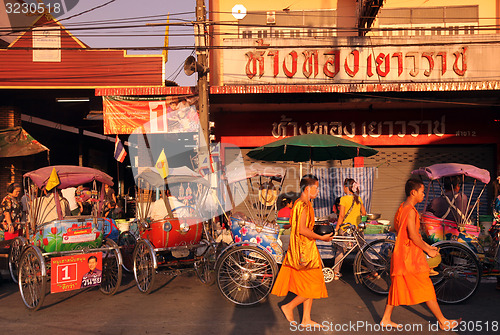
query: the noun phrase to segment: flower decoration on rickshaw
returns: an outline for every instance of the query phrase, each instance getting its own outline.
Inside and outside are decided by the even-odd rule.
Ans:
[[[246,236],[249,231],[246,227],[241,227],[241,229],[239,231],[242,236]]]
[[[259,236],[257,236],[252,238],[251,237],[250,242],[259,244],[263,242],[262,238]]]

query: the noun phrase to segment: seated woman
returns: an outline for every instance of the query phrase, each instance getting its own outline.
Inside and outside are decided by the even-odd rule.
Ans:
[[[180,218],[192,217],[192,215],[187,207],[175,197],[171,195],[169,190],[167,188],[167,195],[171,210],[172,210],[173,217],[177,218],[182,217]],[[169,217],[165,201],[162,196],[160,198],[152,203],[149,213],[149,217],[154,221],[162,220]]]
[[[466,195],[460,192],[461,182],[458,176],[444,179],[444,186],[445,194],[439,197],[435,197],[428,206],[427,210],[439,218],[457,222],[464,223],[467,221],[468,199]]]
[[[40,205],[40,212],[38,220],[40,224],[59,219],[58,218],[57,208],[55,200],[54,191],[53,191],[42,197]],[[69,208],[69,203],[62,195],[61,191],[57,189],[57,192],[63,217],[70,216],[71,212]]]
[[[287,197],[284,197],[281,201],[282,208],[278,211],[277,218],[277,222],[280,226],[282,229],[286,229],[290,228],[289,220],[290,218],[291,212],[292,206],[293,208],[293,203],[291,199]]]

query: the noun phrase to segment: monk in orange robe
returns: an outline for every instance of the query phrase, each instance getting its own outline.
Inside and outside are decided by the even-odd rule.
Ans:
[[[458,325],[461,320],[449,320],[444,317],[437,302],[434,287],[429,276],[430,269],[427,263],[425,253],[431,257],[435,257],[439,252],[437,248],[429,245],[423,241],[419,232],[420,222],[418,213],[414,206],[424,200],[424,186],[421,180],[411,179],[406,182],[405,191],[407,198],[405,202],[401,204],[395,216],[394,222],[397,233],[397,238],[391,261],[391,285],[385,311],[380,324],[385,327],[389,326],[397,328],[403,327],[391,321],[391,317],[394,306],[419,304],[425,302],[438,321],[440,329],[449,330]]]
[[[303,316],[301,325],[305,327],[315,327],[320,325],[312,320],[310,315],[313,299],[324,298],[328,297],[322,269],[322,264],[319,252],[316,245],[315,240],[329,241],[333,240],[333,233],[326,235],[319,235],[313,232],[314,222],[314,212],[311,200],[318,195],[318,178],[313,175],[305,175],[300,181],[301,196],[293,206],[290,218],[291,230],[289,247],[273,288],[272,293],[278,296],[286,296],[290,291],[298,295],[290,302],[280,307],[284,315],[289,322],[294,322],[293,311],[298,305],[303,304]]]

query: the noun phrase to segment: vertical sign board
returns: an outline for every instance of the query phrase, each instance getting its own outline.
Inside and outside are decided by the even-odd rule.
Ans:
[[[54,293],[67,291],[94,286],[100,286],[102,279],[102,255],[101,251],[96,253],[81,254],[69,256],[57,257],[51,259],[51,293]]]
[[[32,38],[33,51],[33,62],[61,62],[61,34],[60,27],[52,27],[48,28],[40,27],[36,27],[32,29],[33,39]]]

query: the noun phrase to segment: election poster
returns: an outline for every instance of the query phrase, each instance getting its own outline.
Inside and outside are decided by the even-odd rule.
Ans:
[[[51,292],[54,293],[68,291],[100,285],[102,280],[102,252],[98,252],[94,253],[82,254],[51,258]]]

